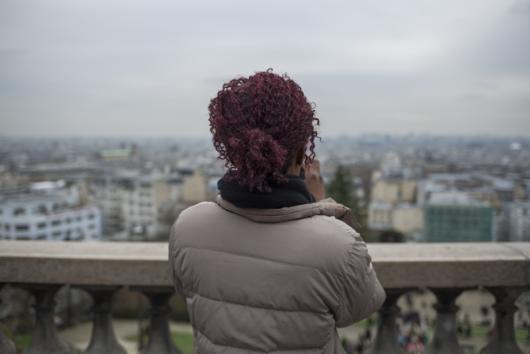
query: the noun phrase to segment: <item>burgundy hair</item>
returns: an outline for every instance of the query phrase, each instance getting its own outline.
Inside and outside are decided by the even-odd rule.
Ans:
[[[299,85],[285,74],[280,76],[270,69],[265,72],[258,72],[247,78],[243,77],[234,79],[224,84],[222,88],[211,101],[209,107],[209,120],[214,146],[219,154],[218,158],[224,160],[230,175],[242,186],[251,190],[270,191],[270,183],[284,184],[287,180],[285,173],[298,151],[309,143],[308,151],[305,152],[305,163],[314,160],[315,138],[319,137],[316,129],[319,121],[312,106],[307,100]]]

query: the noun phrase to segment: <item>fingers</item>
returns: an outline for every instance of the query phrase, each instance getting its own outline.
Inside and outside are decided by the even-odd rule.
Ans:
[[[305,171],[306,179],[318,180],[321,178],[320,169],[320,163],[319,161],[315,159],[310,163],[306,164]]]
[[[319,175],[320,171],[320,162],[318,159],[314,159],[311,163],[306,164],[306,168],[305,166],[306,171],[311,172],[318,173]]]
[[[319,160],[314,159],[312,162],[305,165],[305,181],[309,191],[310,191],[317,201],[321,200],[325,198],[325,187],[323,179],[320,172],[320,164]]]

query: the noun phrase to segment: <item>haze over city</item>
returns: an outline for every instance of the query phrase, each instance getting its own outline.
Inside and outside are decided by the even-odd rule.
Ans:
[[[287,73],[301,85],[308,98],[315,103],[323,135],[354,134],[370,132],[397,133],[530,135],[530,85],[530,1],[459,1],[398,3],[388,0],[376,3],[336,1],[273,1],[262,4],[242,1],[215,2],[127,1],[103,1],[77,2],[58,0],[42,2],[5,0],[0,3],[0,134],[4,136],[208,136],[208,103],[223,83],[234,77],[272,68],[279,73]]]

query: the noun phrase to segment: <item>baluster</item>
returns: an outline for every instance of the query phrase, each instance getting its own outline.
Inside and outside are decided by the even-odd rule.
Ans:
[[[117,339],[113,328],[111,311],[112,307],[112,297],[115,289],[100,289],[94,290],[89,290],[94,300],[94,304],[92,309],[93,317],[93,323],[91,339],[88,348],[86,349],[85,354],[126,354],[125,350],[119,343]]]
[[[370,352],[372,354],[402,354],[404,352],[398,342],[398,333],[396,321],[396,318],[400,310],[396,303],[399,298],[404,291],[405,290],[396,290],[390,289],[386,291],[386,299],[378,313],[379,315],[377,332],[373,348]]]
[[[32,339],[30,344],[24,352],[26,354],[77,354],[81,352],[68,344],[63,342],[58,336],[54,321],[54,314],[55,302],[54,297],[60,286],[55,285],[41,287],[35,286],[25,287],[35,296],[35,302],[34,306],[36,319],[36,324],[32,334]]]
[[[0,353],[4,354],[15,354],[16,350],[15,345],[12,340],[7,337],[3,332],[2,330],[2,326],[0,326]],[[0,293],[4,286],[7,284],[0,284]],[[0,301],[1,303],[2,299],[0,296]]]
[[[16,349],[14,343],[8,338],[4,335],[2,331],[0,331],[0,353],[5,354],[14,354],[16,353]]]
[[[460,289],[433,289],[438,300],[434,307],[437,313],[434,335],[431,343],[427,346],[426,353],[431,354],[463,354],[463,351],[458,342],[456,322],[456,312],[458,311],[458,307],[455,303],[462,290]]]
[[[480,354],[523,354],[516,341],[514,327],[514,313],[518,310],[514,303],[518,297],[522,292],[522,288],[490,288],[488,289],[494,296],[496,301],[493,306],[496,316],[493,334],[490,339],[488,344],[481,350]]]
[[[142,350],[141,354],[179,354],[181,353],[176,347],[170,335],[168,314],[170,310],[169,308],[168,301],[173,292],[172,290],[166,289],[161,289],[157,290],[151,289],[145,290],[144,288],[143,292],[149,299],[151,306],[150,313],[149,336],[147,346]]]

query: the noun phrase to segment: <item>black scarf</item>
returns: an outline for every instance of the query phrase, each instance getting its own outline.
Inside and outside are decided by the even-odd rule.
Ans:
[[[226,176],[219,180],[217,184],[221,197],[225,200],[240,208],[248,208],[269,209],[287,207],[315,202],[315,198],[308,190],[303,178],[293,175],[287,175],[288,181],[284,184],[270,184],[272,192],[263,192],[255,191],[251,192],[239,185],[237,181]]]

